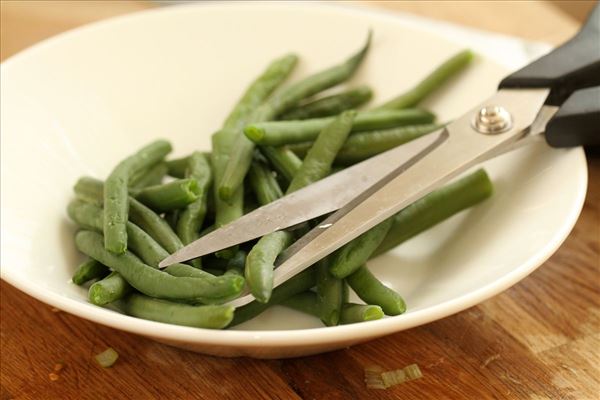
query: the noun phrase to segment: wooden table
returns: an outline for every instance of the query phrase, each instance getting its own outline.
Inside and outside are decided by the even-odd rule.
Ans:
[[[214,358],[172,348],[140,337],[95,324],[56,310],[27,296],[3,282],[1,286],[1,399],[14,399],[193,398],[204,399],[228,398],[335,399],[485,399],[492,398],[547,399],[598,399],[600,388],[600,157],[589,159],[589,189],[582,215],[570,236],[555,255],[529,277],[504,293],[461,313],[430,324],[348,349],[310,357],[277,361]],[[552,5],[542,2],[439,2],[376,2],[375,6],[405,11],[557,44],[577,30],[578,22]],[[22,3],[2,1],[2,59],[46,36],[93,20],[149,7],[147,3],[121,2],[52,2]],[[415,362],[422,368],[423,378],[384,391],[368,390],[363,383],[363,368],[374,363],[393,370]],[[92,356],[109,346],[121,354],[118,362],[112,369],[101,369]],[[56,381],[49,378],[57,362],[65,364]],[[590,3],[579,2],[577,7],[590,8]]]

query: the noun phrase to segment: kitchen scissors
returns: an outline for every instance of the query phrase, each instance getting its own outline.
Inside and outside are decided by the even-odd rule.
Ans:
[[[249,213],[239,219],[204,236],[166,258],[160,264],[161,268],[177,262],[182,262],[260,237],[271,232],[305,225],[306,221],[331,214],[278,256],[274,273],[273,288],[279,285],[355,238],[475,165],[484,161],[532,142],[545,140],[553,148],[600,145],[600,6],[596,6],[577,35],[553,51],[503,79],[496,93],[442,129],[366,160]],[[253,295],[247,294],[229,303],[240,307],[254,300]]]

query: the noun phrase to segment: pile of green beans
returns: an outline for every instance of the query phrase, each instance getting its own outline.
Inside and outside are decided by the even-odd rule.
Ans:
[[[351,79],[366,59],[371,43],[370,32],[366,43],[345,61],[281,88],[298,62],[298,55],[287,54],[271,62],[260,76],[251,83],[230,113],[212,136],[211,152],[194,151],[183,157],[167,159],[172,147],[166,139],[153,142],[120,161],[104,181],[90,177],[81,177],[74,186],[75,199],[67,206],[67,215],[79,229],[75,237],[76,248],[87,258],[76,269],[72,278],[73,283],[88,288],[88,301],[99,306],[113,305],[129,315],[159,322],[204,328],[221,329],[245,322],[274,305],[285,306],[318,318],[327,326],[364,322],[401,314],[407,309],[401,295],[378,280],[368,269],[368,260],[391,249],[421,232],[488,198],[492,192],[492,183],[484,170],[479,170],[429,194],[355,239],[278,287],[273,289],[273,272],[278,257],[304,230],[272,232],[256,240],[160,270],[157,266],[161,260],[207,233],[235,220],[256,207],[265,205],[334,173],[340,169],[442,128],[430,111],[418,107],[420,103],[466,66],[474,56],[470,51],[463,51],[445,62],[409,90],[374,108],[356,111],[371,100],[374,92],[367,85],[357,85],[329,94],[322,92]],[[236,309],[225,303],[242,295],[244,288],[249,289],[256,301]],[[365,303],[349,302],[350,290]],[[308,221],[307,227],[319,221]]]

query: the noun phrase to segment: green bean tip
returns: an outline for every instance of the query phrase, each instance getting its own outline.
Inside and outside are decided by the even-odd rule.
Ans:
[[[189,198],[193,198],[195,199],[201,195],[201,190],[199,186],[198,185],[197,180],[193,179],[188,179],[185,183],[183,187],[186,193],[186,194]]]
[[[244,128],[244,132],[247,137],[251,140],[256,143],[258,143],[262,140],[265,135],[265,131],[262,129],[254,125],[249,125]]]
[[[231,323],[235,315],[235,307],[223,305],[218,307],[223,307],[223,316],[221,324],[219,326],[215,326],[214,328],[219,329],[223,329],[229,326]]]
[[[88,297],[91,303],[95,305],[99,305],[101,306],[103,305],[107,303],[102,299],[104,298],[103,291],[103,290],[99,285],[94,284],[89,287]]]
[[[122,243],[107,243],[107,241],[105,241],[105,249],[112,253],[116,255],[120,255],[125,253],[127,251],[127,247],[126,242]]]
[[[243,276],[239,275],[228,275],[231,276],[231,277],[234,289],[238,292],[241,292],[245,285],[245,279]]]
[[[465,60],[468,62],[472,61],[475,57],[475,52],[474,52],[470,49],[466,49],[463,51],[464,57],[465,55]]]
[[[220,185],[218,189],[219,196],[221,200],[225,201],[229,201],[232,197],[234,193],[234,191],[232,187],[228,185]]]
[[[253,295],[257,302],[266,304],[270,301],[272,291],[263,290],[255,294],[253,291]]]
[[[369,321],[376,320],[383,318],[384,314],[382,309],[378,306],[371,306],[373,307],[368,307],[363,316],[363,320],[365,321]]]

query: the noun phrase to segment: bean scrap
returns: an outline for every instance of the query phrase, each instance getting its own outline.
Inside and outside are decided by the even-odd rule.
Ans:
[[[98,354],[94,357],[97,362],[104,368],[108,368],[113,366],[118,359],[119,355],[114,349],[109,347],[104,351]]]
[[[367,388],[374,389],[387,389],[393,386],[423,377],[423,375],[417,364],[412,364],[400,369],[384,371],[383,368],[377,365],[365,368],[365,381]]]

